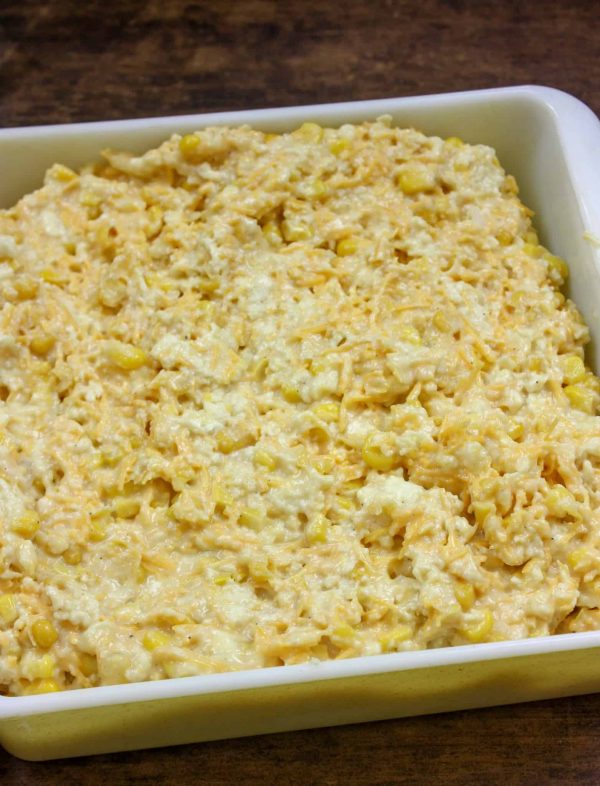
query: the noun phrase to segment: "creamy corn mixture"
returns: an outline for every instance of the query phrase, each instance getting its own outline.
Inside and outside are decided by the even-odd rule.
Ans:
[[[0,215],[0,683],[4,694],[13,695],[525,637],[600,627],[600,455],[599,382],[582,362],[588,332],[575,308],[560,292],[567,266],[540,245],[513,178],[505,174],[491,149],[393,127],[387,118],[328,130],[308,122],[290,135],[265,134],[248,128],[211,128],[169,141],[139,157],[107,151],[104,163],[76,173],[58,164],[49,170],[43,187]]]

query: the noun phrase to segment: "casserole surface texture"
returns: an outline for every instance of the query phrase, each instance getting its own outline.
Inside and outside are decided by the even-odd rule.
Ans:
[[[595,629],[598,622],[598,381],[582,361],[588,331],[575,308],[558,290],[569,272],[566,263],[540,245],[513,178],[505,173],[490,147],[403,130],[386,119],[331,130],[308,121],[288,135],[220,126],[173,138],[139,157],[107,150],[104,162],[75,172],[59,164],[49,170],[43,187],[0,215],[2,369],[0,513],[3,523],[0,682],[9,695],[203,674]]]
[[[597,655],[600,633],[591,631],[413,650],[401,641],[398,650],[386,654],[318,660],[283,667],[254,668],[182,678],[152,680],[38,694],[0,697],[0,743],[21,758],[37,760],[371,720],[570,695],[600,690]],[[517,178],[523,202],[535,211],[534,225],[544,246],[568,261],[569,278],[562,292],[575,302],[592,335],[585,356],[597,370],[600,357],[597,327],[600,314],[599,244],[600,122],[590,110],[572,96],[544,87],[525,86],[439,95],[225,113],[0,130],[0,157],[3,169],[0,203],[6,209],[41,186],[45,171],[58,161],[76,171],[96,159],[102,149],[129,150],[141,155],[175,134],[183,136],[209,126],[239,127],[246,124],[265,133],[289,133],[307,122],[333,128],[372,121],[389,114],[395,127],[421,129],[426,135],[445,138],[459,136],[468,143],[492,146],[505,169]],[[35,656],[55,653],[32,647]],[[58,671],[52,678],[62,687]]]

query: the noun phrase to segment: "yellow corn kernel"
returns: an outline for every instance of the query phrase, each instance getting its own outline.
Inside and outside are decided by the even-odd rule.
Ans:
[[[346,647],[352,644],[355,638],[355,630],[349,625],[344,623],[337,626],[331,631],[330,637],[333,643],[337,646]]]
[[[213,583],[217,586],[223,586],[228,583],[232,580],[232,576],[229,574],[222,574],[217,576],[213,579]]]
[[[41,679],[35,681],[28,686],[23,691],[24,695],[36,695],[59,691],[60,687],[55,679]]]
[[[581,547],[573,550],[567,557],[567,562],[572,570],[582,570],[590,561],[590,552],[586,547]]]
[[[113,509],[116,515],[120,518],[128,519],[133,518],[138,515],[141,506],[139,501],[128,497],[118,497],[114,500]]]
[[[535,245],[539,245],[539,240],[537,232],[533,229],[529,229],[524,235],[524,240],[528,243]]]
[[[401,190],[407,195],[412,195],[417,193],[431,190],[435,184],[435,180],[433,175],[430,171],[423,167],[412,166],[404,169],[398,174],[397,183]]]
[[[264,518],[260,511],[252,508],[244,508],[240,513],[238,521],[239,524],[253,530],[258,531],[262,528],[265,522]]]
[[[220,432],[217,436],[217,447],[220,452],[227,455],[250,445],[253,441],[251,436],[247,434],[236,437],[233,437],[225,432]]]
[[[544,256],[545,256],[549,271],[555,271],[561,278],[564,282],[568,278],[569,270],[567,263],[561,258],[547,252]]]
[[[339,240],[336,245],[336,254],[341,257],[349,256],[355,253],[358,249],[360,244],[358,239],[350,236],[351,237],[346,237]]]
[[[568,385],[563,390],[569,401],[571,406],[588,414],[593,414],[594,410],[594,405],[595,399],[594,392],[586,386],[579,384],[574,385]]]
[[[310,185],[307,191],[307,195],[313,199],[317,200],[321,199],[327,195],[329,189],[325,183],[321,180],[317,178]]]
[[[294,136],[299,136],[305,141],[311,143],[318,143],[323,138],[323,128],[319,125],[313,122],[306,122],[293,132]]]
[[[79,564],[82,558],[82,553],[80,547],[76,545],[71,546],[62,553],[62,557],[64,561],[68,564],[73,566]]]
[[[53,655],[49,653],[46,653],[38,658],[33,659],[28,663],[27,674],[29,679],[47,679],[52,678],[56,665],[56,661]]]
[[[544,361],[541,357],[537,356],[533,356],[528,359],[527,368],[531,371],[535,372],[539,372],[543,370],[544,365]]]
[[[519,514],[515,512],[505,516],[501,520],[501,525],[505,530],[510,531],[516,531],[522,527],[522,520]]]
[[[413,344],[416,346],[422,343],[421,337],[418,331],[411,325],[404,325],[399,328],[397,334],[398,339],[405,342]]]
[[[66,279],[63,274],[58,271],[51,268],[45,268],[40,271],[40,277],[46,282],[55,285],[59,286],[66,283]]]
[[[383,453],[380,447],[373,442],[373,437],[367,439],[362,449],[362,457],[365,463],[370,467],[376,470],[386,472],[390,470],[394,467],[396,460],[394,456]]]
[[[448,146],[458,148],[463,146],[464,144],[463,140],[460,137],[452,136],[445,139],[445,142]]]
[[[272,573],[268,567],[268,562],[264,559],[255,559],[248,562],[248,568],[249,574],[256,582],[265,583],[269,581],[272,577]]]
[[[171,660],[161,663],[162,667],[167,678],[175,678],[189,675],[191,673],[190,668],[193,665],[188,662],[177,660]]]
[[[15,599],[12,594],[2,594],[0,597],[0,617],[5,624],[8,625],[12,624],[18,617],[18,612]]]
[[[538,244],[534,243],[527,242],[523,244],[523,251],[528,255],[534,257],[538,257],[542,255],[544,250],[542,246]]]
[[[437,311],[434,315],[432,321],[435,328],[441,332],[450,332],[451,326],[446,316],[443,311]]]
[[[82,191],[81,195],[79,200],[81,205],[87,207],[98,207],[102,200],[102,198],[99,194],[89,191]]]
[[[514,239],[514,235],[508,230],[502,227],[497,233],[496,237],[501,246],[507,246],[511,244]]]
[[[282,235],[279,226],[273,221],[268,221],[262,228],[262,232],[264,237],[271,245],[278,246],[282,243]]]
[[[565,382],[569,385],[575,384],[584,380],[586,375],[585,365],[582,359],[576,355],[571,355],[563,358],[561,363],[563,371],[563,375]]]
[[[102,513],[92,516],[89,527],[89,539],[94,542],[100,542],[106,537],[108,520],[108,513]]]
[[[367,574],[368,570],[364,563],[357,563],[353,569],[351,573],[352,578],[359,580],[363,579]]]
[[[30,276],[23,276],[16,281],[14,286],[20,301],[29,300],[36,297],[38,290],[38,282]]]
[[[334,461],[331,457],[327,456],[320,456],[314,460],[313,465],[316,470],[321,474],[327,474],[331,473],[334,467]]]
[[[283,396],[285,400],[289,403],[298,403],[302,401],[301,395],[298,389],[290,386],[284,386],[281,390]]]
[[[320,404],[315,405],[312,410],[316,417],[326,422],[330,423],[337,422],[339,418],[340,410],[339,404],[335,402],[325,402]]]
[[[478,643],[484,641],[489,635],[493,628],[494,620],[492,613],[489,609],[485,609],[480,619],[468,627],[463,630],[465,636],[471,643]]]
[[[196,283],[196,287],[201,293],[206,294],[210,294],[214,292],[219,288],[220,282],[218,278],[202,277]]]
[[[11,529],[22,537],[32,539],[39,529],[39,518],[36,512],[29,510],[25,510],[21,516],[12,523]]]
[[[273,456],[266,451],[262,450],[257,450],[254,454],[254,462],[259,465],[265,467],[267,470],[272,471],[277,467],[277,463]]]
[[[39,356],[47,354],[54,346],[56,341],[54,336],[48,334],[44,334],[33,337],[29,345],[30,349],[32,353]]]
[[[562,292],[556,290],[553,295],[553,299],[555,307],[559,308],[564,305],[566,299]]]
[[[249,369],[249,372],[252,378],[256,380],[260,380],[264,379],[268,365],[268,360],[265,358],[261,358],[256,361],[252,363]]]
[[[201,141],[199,137],[193,134],[186,134],[179,140],[179,149],[182,155],[186,159],[190,159],[196,156]]]
[[[525,294],[522,290],[517,290],[509,293],[508,298],[508,303],[514,308],[518,308],[522,301]]]
[[[56,164],[50,169],[49,173],[54,179],[65,183],[70,182],[78,178],[78,174],[71,169],[61,164]]]
[[[284,239],[289,243],[308,239],[313,235],[311,228],[305,225],[288,220],[284,220],[281,225],[281,228]]]
[[[351,511],[355,509],[355,505],[352,499],[342,495],[336,495],[335,500],[336,506],[342,510],[346,512]]]
[[[326,428],[318,423],[316,423],[308,429],[304,434],[308,439],[322,447],[328,442],[330,436]]]
[[[143,641],[143,645],[146,650],[152,651],[160,647],[169,645],[171,641],[171,637],[166,633],[160,630],[149,630],[144,634]]]
[[[43,649],[47,649],[53,645],[58,639],[58,634],[52,622],[46,619],[39,619],[34,622],[31,627],[31,634],[36,644]]]
[[[488,516],[495,512],[495,507],[494,503],[488,501],[486,502],[476,502],[472,503],[473,512],[477,523],[481,526],[484,524]]]
[[[456,581],[454,585],[454,590],[455,596],[463,611],[469,610],[472,606],[475,600],[475,590],[472,584],[464,581]]]
[[[155,276],[150,274],[146,274],[145,278],[150,287],[166,292],[172,291],[174,289],[174,285],[169,281],[164,279],[159,276]],[[206,312],[211,305],[208,301],[200,301],[196,307],[200,311]]]
[[[578,512],[578,508],[577,503],[573,495],[568,489],[561,485],[554,485],[547,493],[545,497],[545,503],[549,513],[558,518],[562,518],[568,515],[577,516]]]
[[[97,672],[97,659],[94,655],[84,652],[79,655],[79,668],[82,674],[86,677],[90,677]]]
[[[264,136],[264,141],[266,142],[270,142],[275,140],[279,138],[279,134],[275,133],[265,133]]]
[[[361,478],[357,478],[359,479],[349,480],[343,483],[341,487],[341,492],[348,494],[352,494],[364,487],[364,480]]]
[[[159,231],[161,227],[163,218],[163,211],[159,205],[153,204],[147,208],[146,214],[147,222],[145,229],[145,234],[149,237],[156,235]]]
[[[319,515],[307,524],[305,530],[306,539],[310,544],[325,543],[327,540],[328,531],[330,526],[330,521],[324,515]]]
[[[514,422],[509,427],[507,432],[510,438],[516,441],[522,437],[524,433],[524,427],[522,423]]]
[[[234,501],[233,497],[220,485],[215,485],[213,488],[213,499],[217,510],[222,510],[227,507],[232,505]]]
[[[108,346],[106,352],[108,359],[115,365],[123,370],[129,371],[138,369],[147,363],[147,355],[145,351],[130,344],[115,341]]]
[[[379,641],[381,646],[382,652],[391,652],[397,649],[398,645],[406,641],[411,638],[412,632],[411,628],[407,625],[400,625],[380,636]]]
[[[95,237],[96,242],[103,252],[114,252],[115,248],[115,243],[113,234],[111,232],[112,227],[105,224],[96,228]]]
[[[330,152],[337,156],[350,147],[350,140],[341,136],[336,139],[332,140],[329,144],[329,148]]]
[[[507,175],[504,180],[502,188],[505,193],[517,195],[519,192],[519,188],[515,178],[511,175]],[[499,160],[495,156],[493,159],[494,167],[501,168]]]

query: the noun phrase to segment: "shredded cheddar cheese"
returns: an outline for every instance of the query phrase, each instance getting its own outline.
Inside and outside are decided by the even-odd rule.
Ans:
[[[210,128],[166,142],[141,156],[105,151],[103,163],[75,172],[58,165],[49,170],[43,187],[0,215],[0,682],[7,696],[531,636],[598,627],[600,610],[600,383],[582,361],[588,332],[574,305],[559,292],[568,265],[539,244],[513,178],[504,173],[492,149],[396,128],[383,119],[333,130],[310,123],[287,135],[264,134],[249,128]]]

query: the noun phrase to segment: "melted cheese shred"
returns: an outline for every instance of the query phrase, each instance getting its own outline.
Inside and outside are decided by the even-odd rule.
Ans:
[[[538,244],[530,214],[490,148],[395,128],[383,117],[376,122],[330,130],[308,122],[288,135],[265,134],[250,128],[211,128],[170,140],[140,156],[106,151],[103,162],[76,173],[58,164],[48,171],[43,187],[0,216],[0,685],[10,695],[534,636],[600,626],[600,457],[599,382],[582,361],[588,332],[575,307],[560,292],[567,265]]]

